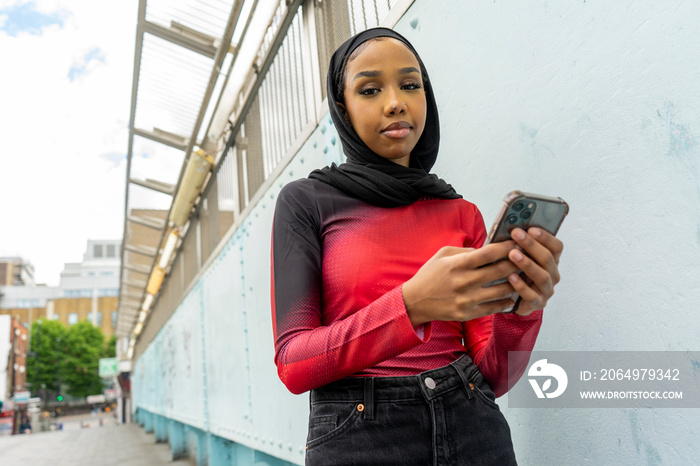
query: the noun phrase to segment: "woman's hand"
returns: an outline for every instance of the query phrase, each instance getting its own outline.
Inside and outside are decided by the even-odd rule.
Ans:
[[[464,321],[503,311],[513,306],[514,302],[510,298],[515,290],[508,281],[498,285],[483,287],[487,283],[515,275],[519,268],[515,263],[508,259],[517,244],[513,240],[487,245],[477,250],[469,248],[445,247],[441,249],[419,269],[415,275],[403,285],[402,289],[404,301],[409,318],[414,326],[434,320],[445,321]],[[533,291],[529,286],[518,283],[519,287],[525,292],[529,298]],[[523,261],[530,271],[535,268],[528,262]],[[544,285],[543,281],[539,279],[536,283]]]
[[[542,309],[554,292],[554,287],[560,280],[558,265],[563,248],[563,243],[558,239],[546,231],[532,226],[526,232],[520,229],[515,229],[511,232],[511,236],[522,250],[513,249],[507,254],[510,261],[526,274],[525,280],[516,273],[509,274],[508,279],[514,290],[521,296],[522,300],[515,313],[521,315],[527,315],[536,310]]]

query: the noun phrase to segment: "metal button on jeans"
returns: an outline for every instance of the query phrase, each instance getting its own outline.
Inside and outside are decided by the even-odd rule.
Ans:
[[[432,390],[433,389],[436,387],[436,383],[432,378],[428,377],[424,379],[424,382],[427,387]]]

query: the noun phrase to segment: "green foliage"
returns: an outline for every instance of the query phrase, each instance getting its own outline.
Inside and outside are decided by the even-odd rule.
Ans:
[[[63,358],[61,370],[63,382],[67,385],[69,394],[76,397],[85,397],[91,395],[103,393],[103,384],[98,372],[99,361],[104,349],[104,336],[101,330],[87,321],[81,321],[69,327],[63,348]]]
[[[103,393],[103,382],[98,373],[99,359],[105,357],[114,357],[117,337],[112,337],[107,343],[101,330],[85,320],[68,327],[59,321],[50,321],[34,322],[31,331],[31,352],[27,359],[27,379],[31,384],[33,396],[39,396],[41,385],[45,384],[45,392],[54,392],[58,395],[62,395],[61,388],[76,398]]]
[[[116,345],[117,339],[115,335],[112,335],[106,342],[103,351],[101,358],[111,358],[116,357]]]
[[[58,321],[36,321],[31,328],[31,344],[30,351],[34,354],[27,357],[27,380],[30,384],[34,396],[39,396],[39,391],[44,384],[45,390],[52,391],[57,390],[60,377],[61,345],[65,339],[68,329],[66,325]]]

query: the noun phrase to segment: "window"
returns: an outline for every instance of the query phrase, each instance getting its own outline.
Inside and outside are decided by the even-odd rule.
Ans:
[[[114,297],[119,296],[119,289],[99,289],[98,292],[98,297]]]
[[[39,299],[19,299],[17,302],[17,307],[20,308],[33,308],[40,307]]]
[[[97,325],[99,328],[102,324],[102,312],[97,312]],[[88,321],[91,323],[93,323],[92,318],[93,320],[93,315],[91,311],[88,315]]]
[[[70,313],[68,316],[68,324],[71,325],[76,324],[78,321],[78,314],[76,313]]]
[[[95,258],[102,258],[103,256],[103,245],[101,244],[96,244],[95,246],[94,244],[93,254]]]
[[[104,276],[114,276],[115,272],[113,271],[103,271],[99,273],[101,274],[99,275]]]
[[[111,318],[112,328],[116,328],[117,325],[118,311],[112,311],[111,314]]]
[[[66,297],[71,298],[88,297],[92,297],[92,290],[88,289],[80,289],[76,290],[64,290],[63,294],[65,298]]]
[[[106,246],[106,256],[111,258],[116,257],[116,249],[115,245],[111,244],[107,245]]]

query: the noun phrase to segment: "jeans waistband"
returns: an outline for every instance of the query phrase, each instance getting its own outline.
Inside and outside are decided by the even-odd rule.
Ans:
[[[457,387],[464,387],[470,400],[473,392],[468,388],[471,379],[479,371],[469,356],[464,355],[448,365],[412,376],[390,377],[348,377],[311,391],[310,398],[311,404],[329,402],[349,402],[364,403],[365,417],[373,417],[374,402],[423,399],[428,401],[446,392],[453,390]]]

